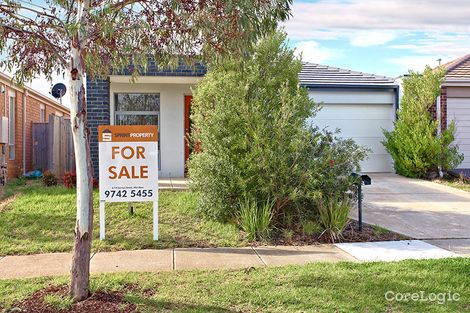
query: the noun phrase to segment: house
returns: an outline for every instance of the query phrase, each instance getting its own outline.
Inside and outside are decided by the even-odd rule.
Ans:
[[[455,121],[455,142],[459,147],[459,151],[464,155],[464,159],[457,169],[467,169],[470,176],[470,53],[464,56],[443,65],[446,71],[443,83],[441,85],[441,94],[437,101],[433,111],[434,117],[438,119],[442,130],[447,128],[451,121]]]
[[[192,93],[191,89],[202,79],[206,71],[202,65],[192,68],[182,65],[172,71],[159,69],[151,62],[147,72],[139,77],[135,83],[130,83],[130,74],[112,75],[107,79],[87,80],[88,121],[92,131],[91,144],[91,154],[94,167],[94,175],[98,178],[98,152],[97,125],[154,124],[159,126],[159,177],[183,177],[185,173],[185,164],[189,157],[190,149],[185,134],[189,133]],[[322,127],[341,128],[343,137],[352,137],[359,143],[371,149],[370,157],[362,165],[364,171],[381,172],[393,172],[392,160],[385,151],[381,143],[383,139],[382,129],[392,129],[398,102],[398,85],[390,78],[315,64],[305,63],[300,74],[300,83],[309,89],[311,97],[318,102],[323,102],[324,108],[315,119]]]
[[[69,109],[48,97],[31,88],[24,86],[19,86],[12,83],[12,78],[0,72],[0,122],[5,123],[0,129],[0,164],[6,163],[7,167],[7,178],[15,178],[22,175],[27,172],[32,170],[32,123],[37,122],[46,122],[49,115],[53,114],[59,116],[69,116]]]

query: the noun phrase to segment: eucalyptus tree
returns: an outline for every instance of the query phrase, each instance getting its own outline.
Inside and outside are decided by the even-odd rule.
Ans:
[[[210,62],[226,54],[239,54],[249,47],[261,35],[276,28],[278,22],[288,18],[292,0],[97,0],[1,0],[0,5],[0,64],[14,73],[14,78],[21,83],[39,75],[44,75],[49,79],[56,73],[68,72],[71,109],[71,121],[75,151],[77,182],[77,215],[75,231],[74,256],[72,262],[70,294],[77,302],[89,297],[89,264],[92,236],[93,210],[92,187],[92,166],[89,147],[90,131],[87,126],[87,107],[84,81],[86,77],[106,77],[112,71],[130,67],[134,76],[146,68],[150,57],[161,66],[174,65],[181,61],[192,62],[196,60]]]

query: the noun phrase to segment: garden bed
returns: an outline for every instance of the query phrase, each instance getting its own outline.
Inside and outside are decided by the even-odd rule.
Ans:
[[[344,312],[467,312],[470,307],[470,290],[467,282],[470,274],[467,258],[434,260],[414,260],[386,263],[381,262],[365,263],[344,262],[338,263],[315,263],[299,266],[254,268],[247,270],[180,271],[175,272],[106,274],[91,276],[92,297],[79,304],[74,304],[66,297],[68,281],[66,277],[0,281],[0,307],[13,312],[146,312]],[[459,301],[448,301],[440,304],[436,301],[405,301],[387,300],[385,294],[389,292],[398,293],[422,292],[426,294],[455,293],[460,296]]]
[[[358,222],[354,220],[350,220],[344,231],[340,242],[358,242],[381,241],[407,240],[412,238],[399,234],[378,226],[363,223],[363,228],[360,232],[358,228],[359,227]],[[317,233],[309,236],[301,233],[297,233],[293,235],[292,240],[285,240],[280,234],[274,237],[273,242],[276,245],[309,245],[331,243],[330,239],[321,233]]]

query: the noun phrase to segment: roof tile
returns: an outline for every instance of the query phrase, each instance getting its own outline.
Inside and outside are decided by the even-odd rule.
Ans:
[[[446,68],[447,72],[445,76],[446,81],[447,80],[460,79],[465,80],[470,79],[470,54],[467,54],[467,55],[447,63],[442,66]]]
[[[304,86],[327,85],[350,85],[371,86],[396,85],[396,84],[393,78],[360,72],[313,63],[303,62],[302,65],[302,69],[299,75],[300,84]]]

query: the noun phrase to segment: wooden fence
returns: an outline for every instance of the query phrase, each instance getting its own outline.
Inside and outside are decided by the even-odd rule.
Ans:
[[[71,128],[69,119],[65,119],[54,115],[50,115],[48,123],[33,123],[32,128],[33,150],[32,161],[33,169],[39,169],[43,171],[48,170],[55,174],[60,179],[62,179],[65,172],[70,171],[75,171],[75,160]]]

